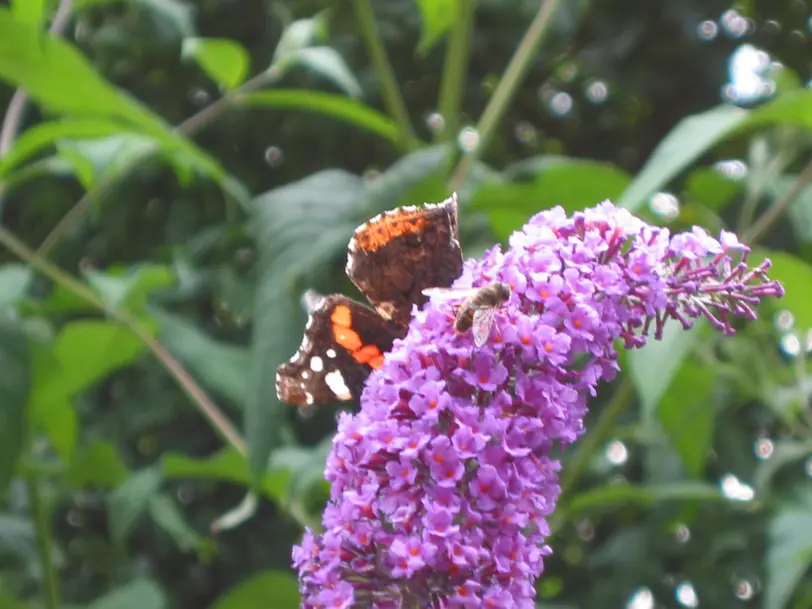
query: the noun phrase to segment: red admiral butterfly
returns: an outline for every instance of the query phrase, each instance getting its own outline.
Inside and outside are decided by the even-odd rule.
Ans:
[[[384,353],[390,350],[395,339],[405,337],[413,305],[422,306],[429,298],[422,292],[429,287],[448,287],[462,273],[462,254],[458,238],[456,194],[438,204],[403,207],[378,215],[356,229],[348,247],[347,275],[375,309],[338,294],[320,298],[311,293],[304,299],[311,311],[299,351],[277,370],[276,385],[278,398],[282,401],[304,407],[351,400],[359,396],[368,375],[383,365]]]

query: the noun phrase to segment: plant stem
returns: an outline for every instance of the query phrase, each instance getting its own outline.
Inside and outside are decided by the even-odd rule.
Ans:
[[[463,155],[449,181],[450,190],[455,191],[460,189],[473,163],[487,146],[524,77],[549,26],[553,15],[558,7],[560,0],[544,0],[524,36],[515,51],[504,73],[482,115],[476,127],[478,138],[477,146],[470,152]]]
[[[50,511],[42,496],[39,479],[34,476],[26,480],[30,507],[35,530],[36,545],[42,571],[43,585],[43,604],[46,609],[59,609],[59,582],[54,568],[52,552],[51,517]]]
[[[193,401],[201,412],[226,441],[238,450],[242,455],[246,455],[246,443],[234,426],[183,367],[159,342],[155,340],[147,329],[127,311],[109,308],[92,290],[29,248],[10,232],[0,226],[0,244],[57,284],[61,285],[101,311],[107,312],[111,317],[126,327],[142,341]]]
[[[752,243],[762,237],[783,214],[797,198],[800,194],[812,181],[812,160],[804,168],[784,194],[775,201],[765,212],[742,236],[741,240],[745,243]]]
[[[470,42],[476,8],[477,0],[454,0],[454,18],[449,32],[438,105],[438,109],[444,121],[444,130],[440,132],[446,140],[453,140],[459,131],[460,125],[462,100],[466,77]]]
[[[612,431],[617,420],[625,409],[632,396],[632,384],[627,373],[621,380],[611,399],[601,413],[599,419],[580,442],[572,457],[568,460],[562,472],[561,481],[562,496],[570,492],[581,478],[594,454],[605,442]]]
[[[376,28],[374,14],[369,0],[354,0],[356,18],[381,87],[383,100],[387,110],[397,124],[400,132],[400,143],[407,149],[414,149],[419,145],[404,101],[401,95],[394,71],[387,54],[382,40]]]
[[[565,464],[560,481],[561,493],[556,511],[550,519],[551,538],[557,533],[566,521],[566,498],[583,475],[590,461],[594,456],[595,452],[604,444],[632,396],[632,384],[627,374],[622,379],[611,399],[602,412],[597,422],[579,442],[573,455]]]

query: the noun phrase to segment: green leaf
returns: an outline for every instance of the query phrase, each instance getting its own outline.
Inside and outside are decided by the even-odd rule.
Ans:
[[[76,169],[74,165],[66,159],[55,155],[52,155],[27,164],[24,168],[11,172],[3,181],[5,191],[10,192],[31,181],[47,177],[76,177]]]
[[[627,360],[634,385],[641,401],[642,419],[647,423],[651,423],[659,403],[668,390],[686,358],[706,330],[707,324],[701,321],[689,331],[685,331],[677,321],[669,320],[664,327],[662,340],[657,341],[650,335],[646,345],[639,349],[634,349],[627,352]]]
[[[18,22],[7,9],[0,9],[0,76],[14,86],[23,87],[32,98],[52,111],[83,116],[116,117],[131,121],[154,133],[165,133],[167,128],[147,110],[107,83],[96,73],[87,60],[75,47],[63,40],[43,33],[36,25]]]
[[[771,521],[769,528],[766,561],[767,580],[765,586],[763,606],[772,609],[781,609],[787,605],[793,593],[812,563],[812,504],[808,488],[803,504],[789,504],[782,507]]]
[[[795,322],[795,327],[803,329],[812,328],[812,309],[809,305],[812,300],[812,266],[788,253],[760,248],[752,252],[748,260],[750,266],[758,266],[766,257],[773,263],[769,271],[770,278],[778,281],[786,288],[786,294],[773,305],[778,309],[787,310],[793,314]]]
[[[59,155],[73,163],[77,177],[85,188],[89,189],[108,173],[115,172],[121,173],[134,164],[141,161],[159,149],[159,142],[153,138],[134,133],[119,133],[101,138],[75,140],[61,140],[56,143]]]
[[[35,344],[32,353],[34,384],[29,398],[28,411],[34,428],[44,430],[56,450],[67,461],[71,460],[78,430],[78,421],[72,403],[74,397],[100,380],[115,369],[130,363],[145,349],[144,344],[128,330],[115,324],[99,321],[80,321],[66,324],[52,344]]]
[[[672,446],[679,454],[686,470],[692,477],[700,477],[703,473],[712,440],[714,422],[716,414],[712,397],[718,372],[708,365],[704,365],[689,358],[679,368],[659,402],[657,413],[660,422]]]
[[[332,439],[328,436],[317,446],[310,448],[305,448],[297,446],[284,446],[273,451],[269,460],[269,470],[280,478],[283,473],[288,475],[286,479],[287,485],[275,499],[283,505],[287,505],[300,502],[312,492],[313,488],[325,483],[324,476],[324,466],[329,452],[332,448]]]
[[[77,413],[68,399],[51,402],[46,409],[37,407],[31,415],[35,422],[45,433],[54,449],[65,462],[70,462],[73,457],[79,430],[79,422]]]
[[[238,406],[244,407],[248,398],[248,371],[251,363],[247,349],[214,340],[180,317],[156,308],[151,308],[151,315],[158,324],[158,339],[165,348],[184,365],[189,372],[206,387],[225,397]]]
[[[323,11],[312,18],[302,19],[294,21],[284,30],[275,50],[271,66],[283,70],[286,63],[292,60],[299,51],[312,45],[314,41],[324,38],[326,34],[326,15]]]
[[[569,213],[595,205],[601,201],[619,196],[632,179],[627,173],[611,165],[593,161],[576,160],[557,157],[540,157],[523,162],[511,170],[515,173],[532,176],[532,181],[485,183],[475,190],[467,209],[486,211],[497,239],[503,240],[527,222],[532,216],[540,211],[560,205]]]
[[[128,475],[128,471],[121,459],[115,447],[111,444],[102,440],[91,440],[78,448],[65,477],[65,481],[68,486],[74,489],[83,489],[87,487],[93,487],[106,490],[115,488],[124,483]]]
[[[170,453],[163,455],[163,474],[168,479],[182,479],[186,478],[215,480],[229,482],[246,486],[251,486],[252,479],[247,460],[234,449],[230,447],[223,449],[208,459],[195,459],[185,455]],[[263,476],[260,489],[269,499],[279,502],[283,500],[285,490],[291,481],[291,476],[288,470],[280,467],[274,469]]]
[[[276,49],[271,65],[270,70],[282,75],[296,65],[304,65],[331,81],[348,94],[356,97],[361,95],[361,87],[343,59],[334,49],[324,46],[313,46],[313,43],[324,38],[326,33],[326,22],[323,12],[313,18],[294,21],[284,32]]]
[[[449,29],[454,20],[456,0],[416,0],[421,14],[421,35],[418,47],[418,53],[425,55],[439,42]]]
[[[3,592],[0,592],[0,606],[4,609],[32,609],[31,606],[10,596]]]
[[[59,139],[72,139],[77,140],[101,138],[119,133],[123,130],[122,123],[111,120],[87,118],[65,118],[39,123],[28,128],[17,138],[8,154],[0,158],[0,179],[22,163],[44,149],[55,144]]]
[[[690,200],[698,202],[716,212],[720,212],[737,196],[742,192],[745,183],[741,180],[733,180],[726,177],[716,169],[708,168],[700,168],[692,171],[685,183],[685,196]]]
[[[13,16],[19,21],[39,26],[44,18],[46,5],[45,0],[12,0],[11,5]]]
[[[238,99],[240,103],[251,106],[310,111],[337,119],[366,130],[395,144],[398,140],[398,129],[396,123],[380,112],[358,101],[340,95],[316,91],[275,89],[242,95]]]
[[[182,47],[182,58],[195,60],[211,79],[228,90],[234,89],[243,83],[250,66],[250,56],[243,46],[232,40],[220,38],[185,38]]]
[[[5,308],[15,306],[26,294],[32,276],[30,268],[23,264],[19,263],[8,263],[0,266],[0,314]]]
[[[34,386],[29,402],[37,408],[61,399],[70,398],[99,381],[114,370],[131,363],[145,350],[144,344],[127,329],[113,323],[101,321],[77,321],[64,325],[55,341],[50,357],[34,359]]]
[[[54,36],[42,33],[36,26],[16,21],[9,10],[0,8],[0,78],[15,86],[23,88],[31,98],[50,112],[97,118],[122,119],[121,131],[131,130],[136,125],[141,136],[155,138],[161,145],[162,152],[182,163],[190,164],[202,175],[212,178],[225,190],[235,196],[242,194],[233,179],[227,176],[218,162],[171,128],[166,122],[125,93],[118,90],[102,79],[83,55],[71,44]],[[166,0],[141,0],[155,6],[180,5]]]
[[[0,311],[0,397],[0,472],[0,497],[4,496],[7,488],[15,472],[16,465],[26,437],[26,406],[31,385],[31,369],[26,335],[19,321]]]
[[[111,309],[122,307],[132,312],[139,312],[143,311],[148,296],[153,292],[173,284],[175,280],[172,270],[168,266],[147,264],[135,267],[125,268],[111,268],[104,272],[98,271],[91,268],[83,270],[83,274],[92,288],[101,298],[107,307]]]
[[[585,512],[593,512],[613,510],[626,506],[650,507],[660,502],[671,501],[726,501],[725,497],[715,485],[699,482],[681,482],[671,484],[640,486],[634,486],[627,484],[610,484],[598,487],[574,496],[572,500],[567,506],[567,513],[568,517]]]
[[[116,589],[112,592],[90,604],[86,609],[166,609],[170,606],[162,589],[153,581],[145,579],[137,579]]]
[[[736,129],[744,124],[748,116],[747,111],[728,105],[722,105],[700,114],[687,117],[679,122],[655,149],[644,166],[617,202],[618,206],[627,208],[634,212],[650,196],[667,185],[669,181],[675,177],[705,152]]]
[[[341,56],[335,49],[325,46],[302,48],[290,60],[290,65],[302,64],[330,81],[352,97],[360,97],[362,93],[361,86]]]
[[[121,544],[132,530],[140,517],[145,513],[159,492],[162,481],[162,471],[158,468],[149,468],[135,472],[121,485],[112,492],[108,499],[108,516],[111,536],[116,543]]]
[[[300,601],[300,596],[296,579],[290,573],[278,571],[265,571],[253,575],[229,590],[212,605],[211,609],[266,609],[270,607],[277,609],[298,609]]]
[[[149,513],[153,521],[172,537],[179,549],[185,552],[196,550],[203,540],[202,536],[192,529],[171,497],[164,492],[153,497],[149,503]]]
[[[775,98],[752,112],[746,123],[742,125],[743,130],[765,125],[778,124],[791,125],[808,129],[812,129],[812,92],[808,89],[802,89],[787,92]]]
[[[155,14],[158,19],[162,22],[168,23],[172,25],[178,36],[183,37],[189,37],[194,35],[195,31],[193,11],[192,7],[189,3],[179,0],[129,0],[135,3],[139,4]]]

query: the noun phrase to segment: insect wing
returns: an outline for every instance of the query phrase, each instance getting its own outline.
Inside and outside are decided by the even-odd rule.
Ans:
[[[486,343],[489,336],[496,309],[491,307],[477,309],[474,313],[473,317],[472,330],[475,346],[480,347]]]

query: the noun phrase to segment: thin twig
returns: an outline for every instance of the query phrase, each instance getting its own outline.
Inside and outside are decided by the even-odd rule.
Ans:
[[[0,244],[48,278],[72,292],[99,310],[105,312],[132,332],[142,341],[193,401],[204,415],[225,440],[243,455],[246,455],[246,444],[236,428],[178,361],[156,340],[144,326],[127,311],[109,307],[89,288],[29,248],[13,234],[0,226]]]
[[[92,209],[93,203],[102,199],[112,192],[116,185],[140,164],[132,163],[123,168],[121,172],[107,174],[95,188],[88,190],[60,220],[45,238],[37,250],[38,254],[47,256],[66,232]],[[220,116],[229,106],[236,99],[241,95],[261,89],[275,79],[277,75],[275,71],[269,70],[258,75],[247,81],[238,89],[224,96],[185,120],[174,128],[175,133],[187,136],[193,135]]]
[[[462,99],[465,86],[470,43],[476,10],[477,0],[455,0],[452,5],[454,10],[454,19],[448,37],[438,105],[438,109],[444,121],[444,129],[441,133],[444,140],[452,140],[456,137],[460,126]]]
[[[60,604],[59,597],[59,582],[54,565],[52,548],[51,515],[49,507],[42,496],[41,482],[37,476],[30,476],[26,482],[28,494],[29,505],[34,526],[36,546],[42,570],[43,584],[43,604],[46,609],[58,609]]]
[[[459,191],[473,163],[487,146],[531,64],[538,48],[549,26],[560,0],[544,0],[524,36],[515,51],[501,79],[487,105],[476,127],[478,142],[474,149],[463,156],[453,173],[449,183],[449,190]]]
[[[753,243],[762,237],[784,213],[797,198],[800,194],[812,181],[812,160],[803,169],[791,185],[765,212],[742,236],[743,243]]]
[[[374,14],[369,0],[354,0],[356,16],[362,36],[364,40],[377,77],[380,83],[384,104],[388,112],[399,126],[401,145],[408,149],[413,148],[417,145],[417,139],[404,101],[401,94],[393,67],[387,55],[383,42],[375,25]]]

